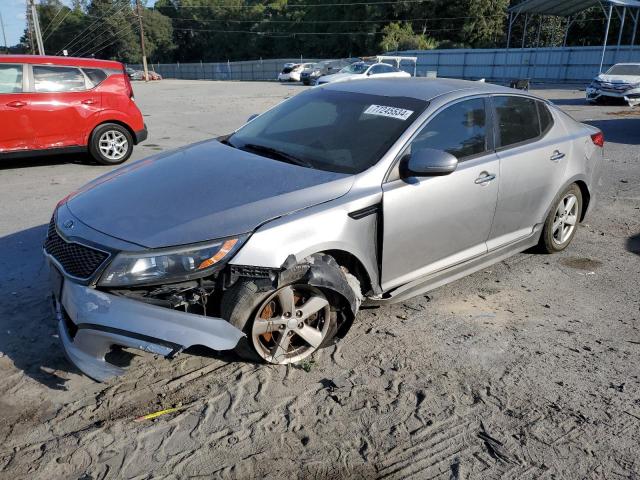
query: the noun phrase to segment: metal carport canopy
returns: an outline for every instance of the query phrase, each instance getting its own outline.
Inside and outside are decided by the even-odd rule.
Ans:
[[[511,33],[513,25],[518,16],[524,13],[525,17],[525,24],[522,43],[523,49],[528,17],[529,14],[535,14],[564,17],[568,17],[564,43],[566,45],[569,29],[573,21],[572,16],[578,13],[596,5],[601,7],[606,18],[606,25],[600,65],[600,73],[602,73],[609,34],[614,9],[620,20],[620,28],[617,45],[620,46],[623,34],[626,16],[629,8],[631,18],[634,23],[631,45],[633,50],[638,25],[640,18],[640,0],[526,0],[508,9],[509,17],[507,43],[507,51],[511,42]],[[622,15],[617,9],[622,8]],[[540,28],[538,28],[538,40],[540,33]]]
[[[640,0],[525,0],[525,1],[510,8],[509,11],[519,13],[530,13],[557,16],[569,16],[587,9],[596,5],[608,5],[617,7],[640,8]]]

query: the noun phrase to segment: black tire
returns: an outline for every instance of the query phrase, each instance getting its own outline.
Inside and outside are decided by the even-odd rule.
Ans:
[[[104,123],[95,128],[90,137],[89,144],[89,151],[92,157],[99,163],[105,165],[117,165],[126,161],[132,155],[134,142],[131,133],[124,127],[118,124],[112,123]],[[127,142],[126,151],[123,156],[117,156],[117,158],[110,158],[101,151],[99,143],[102,136],[109,133],[107,132],[116,132],[125,137]]]
[[[558,195],[555,198],[551,209],[545,221],[539,244],[540,249],[545,253],[557,253],[567,248],[573,239],[577,231],[578,224],[582,214],[582,208],[583,204],[582,193],[579,187],[574,183]],[[567,238],[560,242],[554,236],[554,223],[557,219],[556,213],[561,204],[568,195],[573,195],[577,200],[576,212],[577,216],[574,226]]]
[[[252,340],[252,327],[258,311],[269,297],[277,291],[287,287],[308,287],[304,277],[309,267],[305,265],[296,265],[282,274],[281,278],[288,279],[275,290],[269,281],[254,279],[239,280],[229,289],[224,294],[221,301],[221,317],[227,320],[234,326],[244,332],[247,336],[240,340],[235,350],[240,357],[253,362],[262,363],[267,361],[257,353]],[[329,302],[330,309],[329,324],[326,335],[321,344],[316,351],[331,344],[339,328],[338,313],[343,306],[338,303],[336,295],[331,295],[330,291],[323,290]],[[322,255],[326,259],[330,259],[330,265],[344,275],[344,273],[332,257]]]

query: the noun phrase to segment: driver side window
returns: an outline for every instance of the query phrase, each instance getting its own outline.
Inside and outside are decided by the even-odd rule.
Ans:
[[[482,97],[459,102],[447,108],[439,113],[426,124],[410,144],[411,151],[415,152],[424,148],[428,148],[445,151],[457,157],[460,162],[468,158],[488,151],[488,131],[485,101]]]

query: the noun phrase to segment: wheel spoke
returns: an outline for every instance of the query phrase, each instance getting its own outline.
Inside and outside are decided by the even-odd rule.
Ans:
[[[283,331],[276,343],[276,346],[270,351],[273,361],[277,362],[284,358],[288,350],[290,341],[290,337],[285,330]]]
[[[304,320],[323,309],[328,305],[328,301],[324,298],[316,296],[311,296],[303,305],[298,308],[302,313],[301,319]]]
[[[565,219],[565,223],[568,225],[573,226],[576,224],[577,220],[577,215],[570,215]]]
[[[577,200],[575,196],[570,196],[567,200],[565,208],[566,213],[570,213],[573,209],[575,205]]]
[[[294,310],[295,306],[295,301],[293,288],[289,286],[283,288],[279,291],[277,295],[278,301],[282,309],[283,313],[287,313],[292,314]]]
[[[255,318],[252,330],[254,335],[262,335],[268,333],[280,331],[280,325],[286,325],[286,321],[279,319],[268,320],[261,318]]]
[[[553,224],[552,228],[552,232],[555,234],[561,227],[563,224],[563,223],[562,219],[557,219]]]
[[[323,338],[322,332],[317,329],[307,325],[304,325],[302,329],[295,330],[295,333],[305,340],[308,344],[316,348],[318,348],[322,342]]]

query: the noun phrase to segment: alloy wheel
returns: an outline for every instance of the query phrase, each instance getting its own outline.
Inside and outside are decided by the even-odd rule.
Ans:
[[[115,130],[108,130],[100,136],[98,143],[99,150],[104,157],[111,161],[117,161],[122,159],[127,153],[129,146],[127,138],[122,132]]]
[[[555,214],[552,226],[552,236],[553,242],[557,245],[562,245],[570,239],[575,229],[578,219],[578,199],[574,194],[569,193],[559,202]]]
[[[269,296],[258,310],[253,322],[251,334],[254,347],[256,351],[265,361],[275,364],[285,364],[297,362],[309,356],[321,346],[327,335],[330,324],[330,305],[325,295],[319,289],[306,285],[292,285],[281,288]]]

